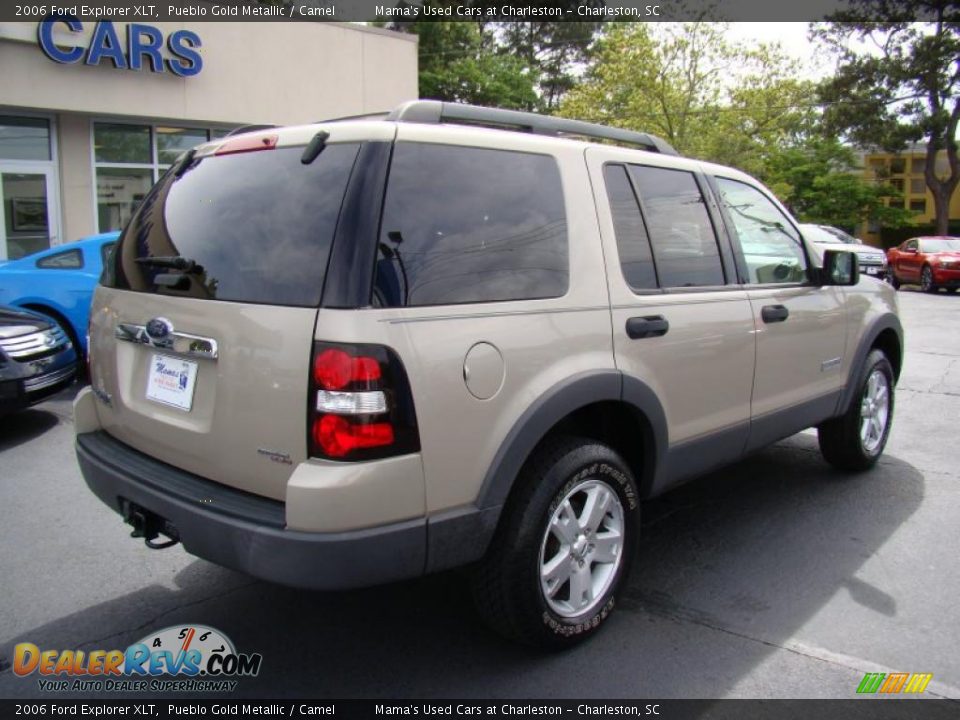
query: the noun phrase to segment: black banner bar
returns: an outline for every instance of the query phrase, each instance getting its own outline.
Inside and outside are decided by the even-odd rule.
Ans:
[[[505,700],[500,699],[399,701],[383,700],[213,700],[207,699],[169,700],[149,699],[73,700],[0,700],[0,718],[116,718],[156,718],[162,720],[187,717],[348,718],[407,717],[430,718],[454,717],[467,718],[613,718],[634,717],[654,720],[804,720],[815,718],[842,718],[846,720],[937,720],[958,717],[960,702],[949,700],[876,698],[849,700]]]
[[[90,21],[155,22],[159,21],[224,22],[305,21],[309,22],[449,20],[458,21],[585,21],[620,20],[649,22],[695,20],[718,21],[815,21],[847,7],[845,0],[808,0],[796,3],[771,2],[767,0],[564,0],[458,0],[437,2],[420,0],[35,0],[0,2],[0,21],[36,21],[48,17]]]

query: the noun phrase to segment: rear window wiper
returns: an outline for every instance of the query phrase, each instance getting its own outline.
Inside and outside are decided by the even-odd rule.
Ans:
[[[172,269],[188,274],[203,274],[204,270],[203,266],[190,259],[179,256],[152,256],[136,258],[135,261],[139,264]]]

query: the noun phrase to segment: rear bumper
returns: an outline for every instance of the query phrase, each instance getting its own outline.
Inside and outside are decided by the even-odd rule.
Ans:
[[[67,387],[74,381],[76,374],[76,354],[71,348],[68,352],[62,352],[57,355],[39,362],[19,364],[16,368],[11,367],[13,362],[8,362],[7,372],[0,371],[0,414],[15,411],[40,402]],[[13,379],[5,378],[8,373]]]
[[[175,528],[185,549],[194,555],[265,580],[295,587],[325,590],[347,589],[374,585],[422,575],[427,565],[427,520],[420,518],[362,530],[322,533],[286,529],[284,503],[228,488],[191,474],[144,455],[98,430],[77,435],[76,450],[81,470],[88,487],[115,512],[121,513],[124,499],[161,517]]]

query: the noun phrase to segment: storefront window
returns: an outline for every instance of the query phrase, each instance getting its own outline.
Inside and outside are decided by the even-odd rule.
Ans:
[[[157,155],[158,162],[162,167],[172,164],[180,154],[199,144],[206,142],[208,138],[208,133],[206,129],[164,127],[156,127]]]
[[[97,206],[98,226],[100,232],[122,229],[152,185],[177,157],[187,150],[206,141],[211,137],[218,137],[228,132],[220,129],[191,128],[95,122],[94,127],[94,150],[97,192]]]
[[[49,121],[44,119],[6,116],[0,115],[0,159],[13,160],[34,160],[47,161],[51,160]]]
[[[154,183],[154,170],[144,168],[102,168],[97,168],[97,204],[99,228],[102,232],[123,227],[132,215],[134,211]]]
[[[95,158],[97,162],[152,164],[152,160],[150,127],[120,124],[111,124],[95,123],[94,140]]]

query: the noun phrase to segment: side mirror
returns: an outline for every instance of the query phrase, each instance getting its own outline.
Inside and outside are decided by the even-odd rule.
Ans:
[[[820,272],[820,284],[826,286],[853,286],[859,282],[859,265],[856,253],[848,251],[826,250],[823,257],[823,266]]]

